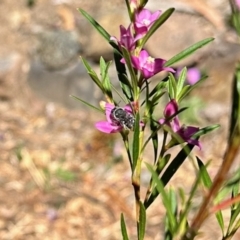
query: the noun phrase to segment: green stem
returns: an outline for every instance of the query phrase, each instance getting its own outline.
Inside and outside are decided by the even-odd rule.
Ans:
[[[140,138],[139,145],[139,151],[140,151],[136,166],[132,174],[132,183],[134,191],[135,199],[136,218],[137,227],[137,229],[139,225],[139,221],[140,205],[141,186],[140,184],[141,174],[141,170],[142,158],[141,149],[143,141],[143,137],[144,135],[142,131],[141,130],[139,137]]]
[[[124,144],[128,157],[128,158],[130,165],[131,169],[133,170],[133,166],[132,159],[129,146],[129,142],[127,134],[125,132],[121,132],[121,133],[123,140]]]
[[[165,150],[165,146],[167,137],[167,133],[168,132],[164,131],[163,136],[163,142],[162,146],[158,159],[156,163],[156,171],[157,175],[160,175],[161,172],[164,168],[168,162],[169,161],[169,157],[165,156],[164,158]],[[151,177],[148,188],[146,193],[145,200],[146,201],[149,197],[151,194],[153,186],[153,178]]]
[[[209,215],[210,214],[209,207],[210,203],[211,203],[213,198],[215,197],[222,185],[227,176],[227,174],[240,148],[240,135],[236,133],[229,145],[224,157],[223,163],[216,176],[214,180],[211,188],[208,195],[207,195],[202,204],[191,225],[191,226],[185,235],[182,239],[185,240],[192,240],[196,236],[198,231],[203,223]]]
[[[134,172],[132,178],[132,183],[134,191],[135,201],[136,217],[136,221],[138,226],[139,220],[140,203],[140,192],[141,188],[140,184],[141,168],[141,164],[142,160],[139,158]]]
[[[163,141],[161,150],[159,155],[158,162],[162,159],[166,151],[166,147],[165,149],[167,137],[168,132],[164,130],[163,133]]]

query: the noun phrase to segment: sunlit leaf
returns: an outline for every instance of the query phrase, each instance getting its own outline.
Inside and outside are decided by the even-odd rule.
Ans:
[[[181,71],[180,75],[177,82],[177,100],[180,93],[181,92],[183,87],[186,80],[187,74],[187,69],[185,66]]]
[[[141,201],[140,203],[140,208],[139,221],[138,234],[139,238],[137,239],[141,240],[145,240],[144,239],[146,224],[146,212],[143,204],[142,203]]]
[[[102,109],[98,108],[83,100],[75,96],[71,95],[69,96],[83,103],[89,107],[91,107],[93,109],[98,111],[102,113],[104,112]]]
[[[153,179],[153,183],[154,181],[156,185],[156,188],[159,194],[161,194],[162,200],[164,205],[166,209],[166,213],[168,217],[170,228],[171,232],[174,233],[174,231],[177,225],[177,221],[176,217],[173,212],[172,209],[173,204],[167,193],[164,188],[165,185],[164,184],[159,178],[158,180],[158,176],[151,166],[147,162],[146,165],[148,169],[151,173]]]
[[[133,149],[132,155],[133,165],[133,170],[135,170],[135,166],[136,167],[139,156],[140,151],[139,147],[140,139],[140,119],[139,112],[137,112],[135,118],[134,130],[133,141],[133,145],[132,149]]]
[[[199,49],[209,43],[213,41],[215,39],[213,38],[208,38],[203,40],[198,42],[199,43],[194,44],[181,52],[173,57],[165,63],[165,67],[170,66],[176,63],[185,58],[193,53],[198,49]]]
[[[121,231],[123,239],[124,240],[129,240],[128,236],[125,222],[123,214],[121,214]]]
[[[200,159],[201,158],[197,157],[197,161],[199,169],[199,170],[201,174],[202,181],[204,185],[207,189],[210,189],[212,185],[212,181],[208,173],[207,169],[203,163]],[[224,233],[224,221],[223,216],[221,211],[218,211],[215,215],[216,217],[222,232],[223,235]]]
[[[109,65],[110,67],[111,62],[106,63],[104,59],[101,56],[100,61],[100,68],[102,80],[102,86],[103,84],[105,94],[107,95],[109,99],[113,102],[113,98],[112,91],[111,87],[112,87],[108,73]]]
[[[185,85],[182,89],[180,93],[178,95],[178,102],[182,101],[182,99],[184,99],[189,93],[203,82],[207,77],[208,76],[203,76],[200,80],[193,85]]]

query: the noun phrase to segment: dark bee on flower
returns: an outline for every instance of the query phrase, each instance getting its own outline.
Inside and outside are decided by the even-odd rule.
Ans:
[[[133,114],[132,114],[120,107],[116,107],[112,109],[111,113],[111,117],[115,124],[119,125],[123,127],[128,130],[133,129],[135,121],[135,116],[134,118]]]

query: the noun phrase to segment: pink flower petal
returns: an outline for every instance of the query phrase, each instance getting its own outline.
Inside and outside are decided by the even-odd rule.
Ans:
[[[146,50],[142,50],[139,55],[139,57],[140,61],[144,63],[148,60],[149,54]]]
[[[166,106],[164,110],[164,116],[168,118],[177,113],[178,109],[178,105],[175,99],[172,99]]]
[[[112,123],[111,112],[112,110],[115,106],[114,105],[110,103],[106,103],[105,107],[105,111],[106,117],[108,122]]]
[[[101,122],[97,122],[95,125],[96,128],[101,131],[105,133],[113,133],[120,132],[122,130],[122,126],[115,126],[110,123],[106,121],[99,121]]]
[[[139,69],[140,69],[140,65],[139,58],[135,56],[131,56],[131,60],[134,68]],[[124,62],[125,64],[125,59]]]
[[[123,109],[128,112],[132,114],[133,113],[132,108],[130,104],[127,104]]]
[[[147,79],[151,78],[154,74],[153,72],[148,70],[147,68],[143,68],[142,71],[142,73],[145,79]]]
[[[151,16],[150,19],[153,24],[159,17],[161,13],[161,11],[157,10],[159,11],[154,12]]]
[[[201,76],[201,73],[199,69],[197,68],[189,68],[187,71],[187,82],[191,85],[193,85],[200,80]]]

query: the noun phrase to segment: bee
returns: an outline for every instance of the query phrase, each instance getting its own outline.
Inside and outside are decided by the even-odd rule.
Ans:
[[[120,107],[116,107],[112,109],[111,114],[112,120],[118,125],[120,125],[126,129],[131,130],[129,129],[133,129],[135,121],[135,119],[134,115],[128,112],[122,108]]]

